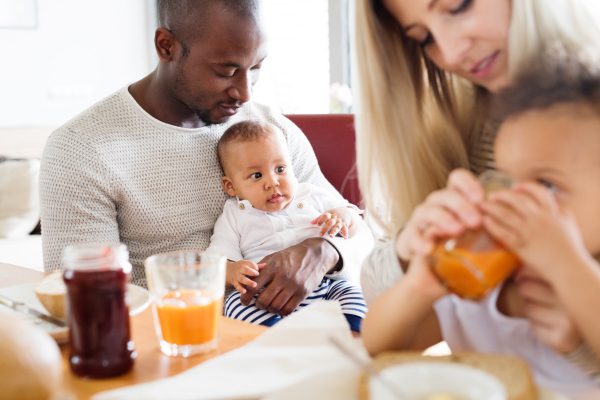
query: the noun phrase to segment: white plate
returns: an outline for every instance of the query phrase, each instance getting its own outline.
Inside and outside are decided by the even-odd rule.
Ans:
[[[38,299],[33,290],[37,283],[25,284],[7,287],[0,289],[0,294],[14,301],[21,302],[29,307],[41,312],[49,314]],[[137,315],[148,307],[152,300],[150,292],[143,288],[129,283],[127,286],[129,302],[129,312],[130,316]],[[68,328],[64,327],[60,327],[23,313],[17,312],[5,306],[1,305],[2,309],[14,312],[27,318],[50,334],[58,343],[66,343],[68,340]]]
[[[409,398],[420,399],[429,397],[438,394],[444,394],[455,398],[473,400],[507,400],[508,396],[505,385],[496,377],[486,372],[469,366],[435,362],[413,362],[415,363],[399,364],[385,369],[379,374]],[[379,380],[370,379],[370,398],[379,400],[396,398]]]

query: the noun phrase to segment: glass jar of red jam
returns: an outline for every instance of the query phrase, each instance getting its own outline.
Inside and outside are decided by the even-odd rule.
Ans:
[[[124,244],[86,244],[66,247],[63,255],[64,273],[63,277],[67,288],[66,300],[68,311],[68,318],[70,345],[69,361],[71,370],[75,375],[92,378],[105,378],[117,376],[126,373],[132,368],[136,354],[133,342],[130,337],[130,325],[126,289],[132,267],[128,260],[128,251]]]

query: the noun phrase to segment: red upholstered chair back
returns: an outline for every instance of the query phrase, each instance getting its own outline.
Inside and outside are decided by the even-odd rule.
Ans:
[[[352,204],[360,205],[361,198],[355,166],[356,161],[354,119],[354,114],[316,114],[312,115],[285,115],[301,129],[311,143],[315,153],[321,170],[330,183]]]

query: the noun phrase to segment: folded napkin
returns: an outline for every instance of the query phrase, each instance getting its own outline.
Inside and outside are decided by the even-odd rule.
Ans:
[[[162,400],[167,399],[182,400],[259,399],[316,377],[320,380],[336,371],[346,371],[345,377],[358,376],[358,372],[347,358],[328,341],[328,335],[335,335],[358,352],[365,352],[362,341],[353,339],[347,322],[342,313],[338,302],[323,301],[314,303],[287,317],[253,341],[240,348],[209,360],[178,375],[169,378],[100,393],[92,397],[93,400]]]

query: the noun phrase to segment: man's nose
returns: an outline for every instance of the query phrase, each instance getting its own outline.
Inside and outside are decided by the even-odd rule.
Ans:
[[[229,96],[238,101],[242,103],[246,103],[251,99],[253,92],[253,84],[250,76],[250,72],[248,71],[244,74],[239,74],[238,79],[235,80],[234,85],[229,88],[228,92]]]

